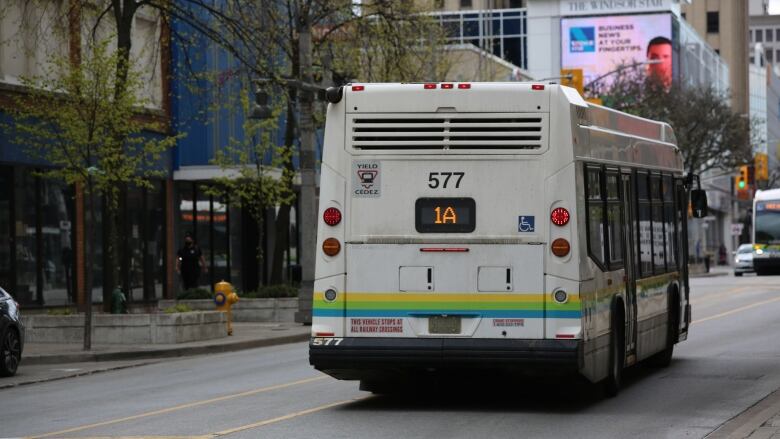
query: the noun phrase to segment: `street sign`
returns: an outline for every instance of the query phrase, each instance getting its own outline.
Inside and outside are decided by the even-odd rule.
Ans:
[[[731,224],[731,234],[737,236],[742,234],[744,228],[744,224],[742,223],[735,223]]]

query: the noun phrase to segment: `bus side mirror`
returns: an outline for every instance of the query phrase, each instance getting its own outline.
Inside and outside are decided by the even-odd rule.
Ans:
[[[702,218],[708,215],[708,210],[706,192],[701,189],[692,189],[691,192],[690,197],[693,217],[698,218]]]

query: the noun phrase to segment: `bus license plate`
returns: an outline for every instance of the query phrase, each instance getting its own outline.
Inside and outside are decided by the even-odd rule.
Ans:
[[[459,334],[461,331],[461,316],[431,316],[428,321],[429,323],[429,334]]]

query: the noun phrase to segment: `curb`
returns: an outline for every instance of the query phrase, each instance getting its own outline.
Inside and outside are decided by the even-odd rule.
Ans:
[[[780,412],[780,389],[777,389],[756,403],[733,418],[725,422],[712,432],[705,437],[708,439],[721,439],[744,438],[748,437],[766,422],[771,419]]]
[[[49,377],[34,379],[7,384],[3,383],[0,383],[0,390],[5,389],[28,385],[61,380],[72,378],[97,374],[105,372],[120,370],[138,367],[153,364],[153,361],[148,361],[135,364],[121,365],[85,371],[81,371],[54,377]]]
[[[86,352],[67,354],[37,355],[22,358],[22,364],[37,365],[89,362],[167,358],[229,352],[278,345],[310,340],[310,333],[306,333],[269,338],[221,344],[167,348],[152,350],[97,352]]]
[[[689,275],[690,278],[703,278],[716,277],[727,276],[731,273],[725,272],[709,272],[711,273],[690,274]]]

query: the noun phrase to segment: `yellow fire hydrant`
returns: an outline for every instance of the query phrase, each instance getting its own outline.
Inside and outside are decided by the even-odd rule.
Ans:
[[[218,311],[226,312],[227,316],[227,330],[228,336],[231,336],[233,332],[232,325],[232,317],[231,308],[233,304],[239,301],[239,297],[233,290],[233,286],[229,283],[223,280],[215,285],[215,295],[214,300]]]

